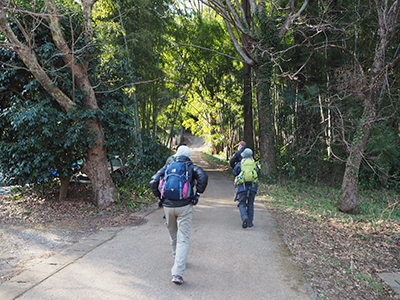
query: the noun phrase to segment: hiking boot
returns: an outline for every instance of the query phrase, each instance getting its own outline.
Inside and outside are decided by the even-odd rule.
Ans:
[[[176,284],[182,284],[183,282],[183,278],[181,276],[177,275],[173,275],[172,282]]]
[[[248,226],[248,218],[246,218],[243,220],[242,227],[243,228],[247,228]]]

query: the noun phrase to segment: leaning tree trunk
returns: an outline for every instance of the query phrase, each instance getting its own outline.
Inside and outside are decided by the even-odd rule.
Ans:
[[[83,168],[85,172],[89,177],[91,181],[94,195],[94,201],[98,207],[103,208],[112,204],[117,200],[116,190],[108,169],[107,162],[107,150],[104,143],[104,132],[100,122],[97,118],[88,123],[88,128],[92,131],[94,144],[87,150],[88,156]],[[95,111],[99,109],[93,87],[89,79],[88,73],[89,61],[81,62],[77,60],[74,53],[70,48],[64,37],[60,21],[60,16],[57,10],[55,0],[46,0],[48,6],[50,26],[53,39],[56,46],[63,54],[63,60],[69,67],[74,75],[74,79],[78,87],[85,91],[86,95],[84,99],[87,107]],[[92,7],[96,0],[82,0],[81,4],[84,17],[84,25],[87,36],[86,37],[88,45],[93,42],[93,31],[91,21]],[[89,52],[87,55],[91,55]]]
[[[388,71],[395,68],[400,62],[400,58],[396,57],[391,63],[387,63],[386,53],[390,46],[393,42],[398,30],[398,24],[400,17],[400,1],[394,1],[392,3],[376,0],[376,6],[379,23],[378,31],[379,39],[379,43],[376,49],[371,71],[372,76],[369,85],[368,95],[364,95],[364,111],[352,143],[348,159],[346,165],[345,173],[342,184],[342,193],[340,197],[341,204],[338,207],[341,211],[349,213],[357,213],[359,204],[358,193],[358,176],[364,150],[366,146],[373,122],[375,122],[377,101],[379,98],[379,92],[384,82],[384,78]],[[362,74],[362,78],[367,78]]]
[[[358,213],[359,203],[360,203],[358,193],[358,177],[364,151],[368,140],[372,125],[374,122],[376,114],[375,105],[371,101],[372,95],[370,95],[365,102],[366,103],[363,114],[352,142],[350,149],[350,153],[346,163],[345,172],[342,183],[342,192],[340,198],[340,204],[338,208],[341,212],[356,214]]]
[[[107,150],[105,144],[103,128],[99,119],[96,118],[88,121],[88,128],[93,134],[93,139],[94,143],[87,151],[87,159],[84,164],[83,168],[83,172],[88,175],[88,176],[91,181],[94,197],[94,201],[98,207],[103,208],[108,206],[117,201],[117,192],[109,172],[107,161]],[[84,99],[88,107],[93,110],[99,110],[94,91],[87,74],[86,68],[77,68],[75,71],[75,77],[77,86],[86,91],[87,95]]]

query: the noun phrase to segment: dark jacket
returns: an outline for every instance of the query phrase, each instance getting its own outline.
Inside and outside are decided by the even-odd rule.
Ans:
[[[175,155],[173,155],[169,157],[168,158],[166,161],[165,165],[167,165],[175,161]]]
[[[244,147],[240,147],[242,148],[236,152],[231,158],[229,162],[229,163],[232,168],[233,169],[236,165],[237,163],[241,161],[242,158],[241,153],[247,148],[243,146]]]
[[[238,183],[237,185],[236,192],[239,193],[247,191],[250,188],[252,192],[253,192],[257,193],[258,187],[258,183],[254,184],[250,183],[240,184]],[[234,176],[238,176],[240,174],[241,170],[241,162],[237,163],[232,172]],[[260,175],[260,171],[259,167],[256,162],[256,165],[258,177]]]
[[[189,166],[189,173],[190,181],[192,188],[196,186],[196,193],[200,193],[200,194],[204,192],[207,186],[208,182],[208,175],[204,170],[197,166],[192,163]],[[154,195],[160,199],[161,194],[159,190],[159,183],[161,178],[163,177],[168,166],[167,164],[159,170],[156,174],[151,177],[150,186]],[[164,198],[162,200],[163,205],[167,207],[179,207],[184,206],[190,204],[192,199],[175,200]],[[175,157],[175,161],[180,162],[191,162],[190,158],[185,156],[179,156]]]

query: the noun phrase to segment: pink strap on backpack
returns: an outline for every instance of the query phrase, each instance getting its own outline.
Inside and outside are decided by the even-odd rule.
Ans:
[[[159,185],[159,189],[161,193],[161,196],[164,197],[164,181],[165,180],[161,179]]]
[[[183,196],[183,199],[187,199],[188,197],[187,192],[188,194],[188,182],[185,182],[182,192]]]

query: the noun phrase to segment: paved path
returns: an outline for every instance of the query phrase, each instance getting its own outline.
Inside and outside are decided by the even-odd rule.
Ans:
[[[209,173],[209,184],[194,212],[191,242],[187,268],[184,275],[185,284],[179,286],[172,283],[170,272],[173,262],[168,233],[164,226],[163,211],[155,208],[140,213],[146,214],[147,223],[138,227],[116,228],[105,229],[29,270],[0,285],[0,300],[12,299],[66,299],[175,299],[278,299],[313,299],[312,293],[305,281],[301,269],[292,261],[290,253],[281,237],[278,233],[268,212],[260,201],[256,201],[254,227],[242,230],[238,208],[233,201],[234,193],[232,181],[226,178],[219,172],[210,168],[200,160],[200,152],[192,151],[192,159]]]

